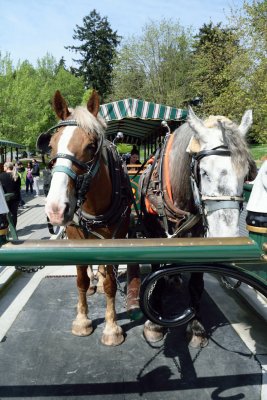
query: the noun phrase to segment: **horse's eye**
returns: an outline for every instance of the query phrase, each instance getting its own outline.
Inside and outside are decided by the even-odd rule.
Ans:
[[[86,147],[86,150],[91,152],[94,151],[95,151],[96,146],[95,145],[91,143],[92,144],[88,144]]]
[[[200,174],[201,178],[203,178],[209,180],[210,180],[210,178],[208,172],[202,168],[200,170]]]
[[[201,167],[200,172],[201,176],[204,176],[202,177],[207,176],[208,176],[207,172],[203,169]]]

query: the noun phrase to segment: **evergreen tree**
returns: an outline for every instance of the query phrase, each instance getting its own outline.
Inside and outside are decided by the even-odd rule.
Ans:
[[[109,23],[106,17],[102,18],[100,16],[94,9],[89,15],[83,18],[83,26],[76,25],[76,29],[74,31],[73,39],[81,42],[81,44],[77,46],[66,46],[66,48],[80,54],[82,58],[73,61],[78,64],[78,68],[71,68],[71,72],[84,78],[86,88],[93,88],[99,91],[99,94],[103,96],[103,97],[109,93],[111,86],[111,77],[113,68],[114,58],[116,54],[116,49],[120,42],[120,36],[118,36],[116,31],[112,31]]]
[[[218,101],[223,93],[227,92],[233,76],[227,72],[229,68],[237,55],[239,50],[239,43],[235,31],[229,28],[222,28],[220,23],[214,26],[212,22],[204,25],[200,29],[198,35],[195,36],[194,49],[194,71],[192,77],[192,86],[196,94],[201,96],[204,100],[204,107],[203,111],[208,114],[213,113],[221,113],[230,111],[222,108],[222,104]]]

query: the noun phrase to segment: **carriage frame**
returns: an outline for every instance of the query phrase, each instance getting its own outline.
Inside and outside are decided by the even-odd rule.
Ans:
[[[267,298],[267,281],[266,277],[267,263],[267,234],[257,234],[249,232],[250,237],[210,239],[206,238],[152,239],[94,240],[92,244],[68,240],[68,245],[64,246],[62,240],[54,240],[52,244],[44,241],[31,241],[23,242],[18,240],[11,225],[11,235],[14,240],[9,240],[6,235],[6,229],[1,229],[0,236],[0,254],[3,265],[21,266],[30,269],[42,261],[42,265],[60,265],[112,263],[116,264],[123,263],[127,264],[136,263],[162,263],[162,268],[155,273],[150,273],[143,281],[140,294],[141,307],[146,316],[163,326],[176,326],[187,322],[192,316],[193,311],[188,308],[182,316],[163,317],[149,304],[149,294],[155,282],[165,276],[187,272],[209,272],[237,279],[253,287]],[[123,132],[125,143],[143,146],[145,159],[154,152],[160,142],[166,134],[166,125],[162,125],[162,121],[167,121],[171,131],[183,123],[187,115],[186,111],[133,99],[127,99],[101,106],[100,112],[107,122],[107,139],[114,141],[118,132]],[[135,195],[140,170],[128,172]],[[245,188],[246,201],[253,186],[246,184]],[[5,214],[0,215],[3,220]],[[135,211],[139,209],[136,205]]]

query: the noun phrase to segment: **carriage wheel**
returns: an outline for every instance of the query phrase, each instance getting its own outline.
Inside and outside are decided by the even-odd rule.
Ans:
[[[144,280],[141,285],[140,294],[140,307],[145,316],[151,321],[161,326],[168,327],[173,327],[182,325],[187,324],[195,315],[195,310],[191,307],[186,308],[182,313],[176,314],[172,312],[168,313],[165,309],[163,313],[159,308],[158,303],[154,301],[153,291],[154,293],[161,284],[162,280],[167,276],[174,275],[173,268],[168,268],[159,270],[148,275]]]

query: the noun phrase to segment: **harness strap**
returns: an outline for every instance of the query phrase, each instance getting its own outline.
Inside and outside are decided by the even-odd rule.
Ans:
[[[78,214],[81,225],[91,233],[92,232],[91,227],[98,228],[118,223],[115,233],[116,233],[123,222],[127,212],[131,205],[131,189],[128,174],[123,170],[121,162],[115,147],[112,143],[106,141],[106,146],[109,169],[111,174],[112,188],[112,198],[110,207],[106,213],[99,215],[92,215],[80,209]]]
[[[68,126],[78,126],[77,121],[75,120],[62,120],[58,122],[58,124],[52,127],[44,133],[47,134],[59,128],[65,126],[63,127]]]
[[[71,168],[65,166],[59,165],[57,166],[55,166],[52,171],[52,175],[56,172],[62,172],[66,174],[71,178],[76,181],[77,175]]]
[[[227,146],[218,146],[210,150],[205,150],[199,151],[199,152],[194,154],[193,157],[198,161],[207,156],[213,155],[222,156],[231,156],[231,152],[229,150]]]
[[[191,214],[190,212],[179,209],[173,203],[173,199],[170,181],[169,168],[169,157],[170,149],[172,145],[174,136],[169,134],[165,139],[164,145],[158,149],[149,172],[142,189],[142,193],[144,197],[145,209],[150,214],[158,215],[164,230],[167,237],[175,237],[185,231],[190,230],[193,226],[197,224],[200,219],[200,215]],[[172,229],[176,229],[173,234],[168,233],[172,226]]]
[[[185,232],[187,232],[192,228],[200,221],[201,217],[201,215],[199,214],[190,214],[187,219],[180,225],[179,226],[172,235],[169,236],[169,238],[175,238],[179,235],[181,235]]]
[[[206,200],[205,203],[205,209],[207,213],[212,213],[210,212],[216,211],[222,209],[240,209],[240,204],[238,201],[226,200],[220,200],[215,199],[211,200]]]
[[[166,187],[167,193],[172,203],[173,203],[172,189],[171,188],[170,180],[169,161],[170,150],[172,146],[174,136],[172,133],[169,137],[164,156],[163,164],[163,168]]]
[[[220,201],[228,200],[231,201],[238,201],[243,202],[244,200],[244,198],[240,196],[208,196],[202,195],[202,197],[201,197],[203,201],[211,200]]]

